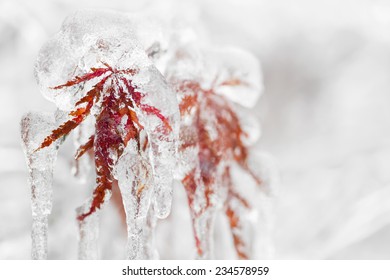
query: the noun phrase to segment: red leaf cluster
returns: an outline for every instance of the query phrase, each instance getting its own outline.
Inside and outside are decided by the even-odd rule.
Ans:
[[[172,129],[166,117],[161,114],[160,110],[147,104],[142,103],[143,96],[127,77],[135,75],[138,71],[135,69],[128,69],[120,70],[114,69],[107,64],[104,64],[105,67],[97,68],[91,68],[91,72],[85,74],[74,78],[61,85],[53,87],[54,90],[58,90],[97,80],[90,90],[75,104],[75,109],[68,114],[70,119],[61,125],[48,136],[44,140],[36,151],[51,145],[57,140],[65,136],[82,123],[91,113],[91,108],[97,104],[100,99],[102,99],[98,115],[96,116],[95,131],[94,135],[91,135],[88,141],[80,146],[76,153],[75,158],[78,159],[89,150],[93,149],[96,173],[96,186],[93,193],[92,202],[89,211],[80,215],[78,219],[83,220],[101,207],[105,200],[107,192],[111,192],[113,185],[113,180],[112,169],[115,163],[113,159],[112,153],[116,153],[116,158],[119,158],[127,144],[131,139],[137,142],[138,150],[141,151],[141,147],[140,132],[143,128],[139,121],[135,108],[138,108],[148,114],[154,115],[160,119],[168,131]],[[125,126],[123,130],[119,129],[125,117]],[[143,142],[142,150],[146,150],[147,140]]]
[[[240,121],[231,104],[227,99],[220,95],[216,94],[214,89],[204,90],[197,81],[184,81],[177,84],[176,90],[183,96],[179,105],[182,118],[191,117],[194,122],[190,125],[195,128],[196,132],[188,133],[186,129],[182,129],[180,137],[181,141],[180,149],[181,153],[187,149],[197,147],[201,184],[197,183],[196,170],[194,169],[188,172],[182,181],[184,187],[186,191],[190,208],[197,251],[200,256],[204,253],[199,234],[196,228],[197,219],[209,209],[214,207],[211,197],[215,194],[220,193],[220,188],[226,188],[227,195],[224,203],[225,213],[229,221],[236,252],[239,258],[245,259],[249,257],[245,249],[245,242],[240,234],[241,226],[240,214],[237,212],[237,208],[251,209],[249,203],[237,193],[233,185],[229,164],[236,163],[250,174],[259,185],[261,181],[250,169],[247,164],[248,150],[242,140],[246,135],[241,126]],[[200,206],[195,206],[197,198],[196,193],[200,185],[204,186],[203,198],[207,201],[201,210],[195,208]],[[239,80],[235,79],[224,82],[220,85],[229,86],[246,85]]]

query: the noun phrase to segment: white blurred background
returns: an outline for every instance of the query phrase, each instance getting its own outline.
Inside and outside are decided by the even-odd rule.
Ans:
[[[55,107],[41,96],[33,76],[33,67],[39,48],[56,32],[67,15],[81,8],[108,8],[121,11],[138,12],[157,4],[163,13],[189,13],[199,20],[215,43],[240,46],[251,51],[261,60],[264,77],[265,92],[253,111],[262,124],[262,136],[257,148],[272,155],[276,160],[281,178],[281,183],[271,207],[273,253],[263,256],[279,259],[390,259],[390,27],[390,1],[380,0],[297,0],[293,1],[271,0],[158,1],[124,0],[96,1],[74,0],[0,0],[0,248],[0,259],[30,259],[30,191],[27,185],[27,171],[20,143],[19,121],[23,113],[30,111],[53,111]],[[88,197],[90,189],[81,190],[70,174],[70,158],[68,152],[72,144],[67,142],[65,149],[60,152],[55,175],[55,196],[49,234],[49,258],[71,259],[77,257],[77,235],[74,209]],[[113,258],[124,243],[124,231],[113,237],[102,226],[102,258]],[[110,227],[120,227],[120,221],[108,218],[116,215],[115,209],[108,207],[102,221],[110,220]],[[161,257],[192,258],[191,254],[182,251],[181,255],[167,254]]]

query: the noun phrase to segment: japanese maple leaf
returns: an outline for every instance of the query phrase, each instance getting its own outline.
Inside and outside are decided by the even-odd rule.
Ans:
[[[75,104],[75,108],[68,114],[70,119],[62,124],[49,135],[45,138],[37,150],[39,150],[51,145],[57,140],[65,136],[82,123],[91,113],[93,106],[98,107],[95,116],[95,130],[87,142],[81,145],[77,151],[75,158],[79,158],[88,151],[92,149],[94,153],[94,157],[96,172],[96,186],[93,192],[92,202],[88,211],[79,215],[78,219],[83,220],[101,207],[105,200],[108,192],[112,191],[113,183],[113,167],[115,164],[115,160],[121,156],[130,139],[136,141],[139,152],[141,151],[140,131],[144,129],[143,125],[139,121],[137,110],[139,110],[146,114],[151,114],[156,116],[162,123],[167,133],[172,130],[168,119],[156,108],[142,102],[144,94],[138,91],[136,86],[133,85],[131,78],[139,72],[135,69],[114,69],[110,65],[103,63],[103,67],[95,68],[91,68],[89,72],[81,76],[77,76],[63,84],[51,88],[54,90],[60,90],[68,87],[79,86],[84,89],[84,84],[88,82],[93,82],[93,87],[82,96]],[[139,192],[142,192],[143,186],[140,186]],[[146,141],[143,145],[147,145]]]
[[[242,140],[246,135],[241,126],[239,118],[229,101],[221,95],[216,94],[215,89],[203,89],[197,81],[182,81],[176,85],[176,89],[182,96],[180,104],[180,112],[183,119],[192,118],[192,122],[189,126],[184,125],[181,131],[180,138],[181,142],[180,151],[184,152],[188,149],[196,149],[198,166],[188,172],[182,180],[188,197],[193,225],[197,254],[201,257],[207,249],[201,236],[201,231],[197,228],[202,219],[211,219],[211,217],[202,217],[206,212],[215,207],[212,197],[225,188],[227,194],[224,202],[225,212],[229,222],[237,255],[242,259],[248,259],[247,245],[241,235],[242,225],[239,209],[250,210],[251,206],[235,189],[231,179],[230,164],[236,163],[253,177],[258,185],[262,182],[248,166],[248,149],[244,144]],[[225,86],[244,85],[239,79],[232,79],[219,84]],[[203,198],[206,202],[199,206],[199,188],[203,188]],[[205,222],[206,231],[211,231],[212,222]]]

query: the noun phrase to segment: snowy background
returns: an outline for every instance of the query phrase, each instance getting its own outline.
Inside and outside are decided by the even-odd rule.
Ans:
[[[304,0],[288,1],[274,0],[154,1],[94,0],[94,6],[135,13],[154,6],[163,13],[185,13],[195,25],[202,25],[216,44],[240,46],[251,51],[259,58],[263,70],[265,90],[259,102],[252,111],[261,122],[262,136],[256,148],[271,155],[276,161],[280,175],[280,184],[274,198],[261,198],[266,219],[265,233],[260,233],[257,257],[283,259],[390,259],[390,32],[390,1],[368,0],[324,0],[318,1]],[[50,0],[0,0],[0,236],[0,259],[30,259],[30,230],[31,224],[30,191],[27,185],[27,171],[20,143],[19,121],[23,113],[30,111],[53,111],[55,107],[41,96],[33,76],[33,66],[39,49],[50,36],[56,32],[67,15],[81,8],[90,8],[91,1]],[[73,145],[69,141],[60,152],[54,179],[54,203],[49,232],[49,258],[71,259],[77,257],[77,232],[74,209],[87,198],[91,190],[80,187],[70,174],[70,153]],[[120,253],[125,243],[125,232],[121,227],[115,208],[109,206],[104,212],[101,230],[101,258],[122,258]],[[192,258],[191,242],[184,238],[191,234],[190,223],[177,226],[175,244],[165,243],[163,224],[159,241],[161,258]],[[217,258],[230,258],[233,252],[222,250]],[[180,192],[175,195],[180,199],[184,199]]]

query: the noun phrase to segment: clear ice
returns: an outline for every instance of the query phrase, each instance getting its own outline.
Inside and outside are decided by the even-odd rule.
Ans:
[[[119,187],[126,216],[127,234],[126,259],[155,259],[159,257],[155,244],[155,233],[158,220],[166,218],[171,210],[174,180],[180,181],[186,190],[195,242],[196,257],[202,259],[214,258],[213,236],[216,214],[222,211],[225,215],[238,258],[245,259],[252,257],[253,240],[255,235],[255,208],[250,205],[246,191],[239,192],[233,171],[240,170],[249,173],[255,186],[263,184],[262,175],[258,170],[259,165],[251,160],[250,148],[260,136],[259,126],[244,109],[255,105],[263,88],[259,63],[251,53],[235,48],[220,48],[198,43],[203,39],[188,25],[177,24],[176,19],[165,20],[152,13],[134,15],[105,11],[78,11],[66,19],[61,28],[41,49],[35,68],[35,74],[43,96],[55,104],[62,114],[56,121],[51,115],[28,114],[22,121],[22,132],[30,173],[30,181],[33,191],[33,259],[47,258],[47,219],[51,209],[51,186],[53,167],[59,142],[74,130],[74,144],[78,148],[73,173],[85,184],[97,179],[92,197],[77,209],[79,236],[79,259],[99,259],[98,241],[99,237],[99,216],[103,207],[109,200],[113,187]],[[37,128],[40,122],[48,124],[41,131]],[[96,176],[89,172],[94,164]]]
[[[96,246],[98,217],[94,217],[103,205],[108,201],[114,180],[118,181],[122,196],[127,218],[129,239],[127,254],[128,258],[149,258],[155,255],[154,249],[143,245],[142,238],[150,238],[152,230],[145,229],[153,226],[155,218],[165,218],[170,212],[172,196],[173,172],[175,166],[179,117],[176,97],[160,73],[150,60],[134,34],[135,18],[124,14],[98,11],[81,11],[67,18],[61,29],[40,51],[35,70],[37,79],[43,94],[46,98],[55,103],[58,108],[69,113],[67,119],[45,139],[39,148],[44,151],[53,142],[77,128],[75,141],[80,147],[76,155],[77,160],[82,160],[75,165],[75,173],[83,179],[83,173],[87,173],[89,159],[83,159],[82,155],[93,149],[97,175],[97,185],[92,200],[78,209],[78,215],[80,235],[79,258],[96,258]]]

